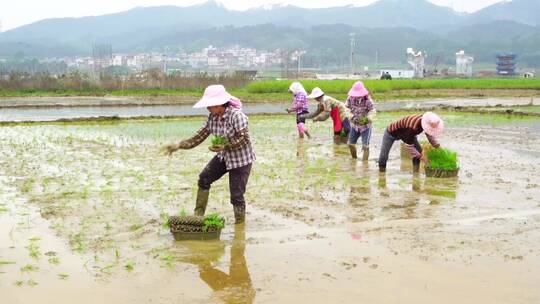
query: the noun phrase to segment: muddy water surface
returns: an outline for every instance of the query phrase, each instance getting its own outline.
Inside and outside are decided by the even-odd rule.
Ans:
[[[365,163],[349,159],[346,147],[331,145],[331,123],[307,124],[315,136],[311,141],[297,141],[292,117],[253,116],[250,121],[258,158],[248,186],[247,225],[227,225],[219,242],[175,242],[163,226],[165,215],[193,209],[197,175],[212,155],[204,145],[191,151],[182,151],[169,158],[160,155],[159,146],[188,136],[201,126],[201,118],[77,124],[50,124],[0,127],[0,291],[3,303],[103,303],[293,303],[308,301],[314,303],[435,303],[539,303],[540,259],[540,184],[538,158],[540,149],[539,120],[534,118],[512,119],[505,116],[441,113],[446,120],[447,130],[441,144],[459,152],[461,169],[458,179],[439,180],[412,173],[410,160],[400,158],[398,144],[391,151],[387,174],[380,176],[375,163],[384,125],[402,114],[379,114],[372,141],[370,161]],[[232,223],[232,209],[228,203],[227,178],[212,187],[209,212],[219,211]]]
[[[37,99],[27,98],[15,99],[0,99],[0,121],[6,122],[11,121],[53,121],[61,119],[71,119],[101,117],[117,117],[126,118],[135,117],[190,116],[207,114],[204,109],[193,109],[191,104],[161,104],[157,105],[130,98],[41,98]],[[439,106],[493,107],[498,106],[514,107],[519,106],[528,106],[523,108],[516,108],[516,111],[529,111],[540,104],[540,98],[460,98],[456,99],[445,99],[410,101],[401,101],[378,103],[376,108],[380,111],[392,111],[397,110],[431,108]],[[282,103],[245,103],[244,111],[248,114],[283,114],[289,102]],[[316,107],[315,102],[311,106],[312,112]]]

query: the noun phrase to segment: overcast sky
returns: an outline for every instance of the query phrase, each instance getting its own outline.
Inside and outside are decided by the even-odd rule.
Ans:
[[[94,0],[90,1],[72,0],[0,0],[0,19],[3,31],[40,20],[49,18],[68,17],[76,17],[107,14],[124,11],[139,6],[154,6],[165,5],[188,6],[206,1],[196,0]],[[339,6],[351,4],[358,6],[369,5],[377,0],[268,0],[219,0],[218,2],[223,3],[227,8],[237,10],[243,10],[254,7],[271,4],[285,3],[303,7],[322,7]],[[429,0],[430,2],[451,7],[458,11],[464,11],[471,12],[503,0]]]

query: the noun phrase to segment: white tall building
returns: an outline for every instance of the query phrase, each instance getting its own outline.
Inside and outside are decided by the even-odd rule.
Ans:
[[[462,50],[457,53],[456,54],[456,75],[460,75],[470,77],[472,77],[473,72],[472,68],[472,64],[474,60],[474,57],[465,54],[464,50]]]
[[[425,61],[426,55],[421,52],[421,51],[416,52],[413,48],[408,48],[407,51],[407,60],[409,64],[413,68],[414,72],[414,78],[424,78],[424,71]]]

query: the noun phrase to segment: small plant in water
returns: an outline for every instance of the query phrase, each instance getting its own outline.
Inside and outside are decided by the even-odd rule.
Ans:
[[[225,222],[223,218],[217,213],[213,213],[205,217],[203,223],[203,231],[206,232],[210,228],[218,229],[222,229],[224,226]]]
[[[442,148],[434,149],[430,150],[427,155],[429,160],[428,165],[431,168],[435,169],[450,170],[454,170],[458,169],[458,165],[457,152]]]
[[[38,267],[30,264],[28,264],[20,268],[20,271],[23,272],[31,272],[38,271],[39,269]]]
[[[124,266],[127,271],[132,271],[134,269],[134,265],[135,265],[133,261],[127,261],[126,265]]]

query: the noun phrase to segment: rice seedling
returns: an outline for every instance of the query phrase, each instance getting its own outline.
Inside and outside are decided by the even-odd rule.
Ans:
[[[33,258],[38,259],[41,254],[39,246],[36,242],[40,239],[38,238],[31,238],[29,244],[27,247],[29,254],[29,256]]]
[[[208,231],[209,228],[217,229],[221,229],[224,227],[225,223],[224,219],[217,213],[214,213],[207,216],[205,216],[203,223],[203,230],[204,232]]]
[[[34,265],[28,264],[20,268],[20,271],[24,273],[25,272],[35,272],[39,270],[39,267],[38,267]]]
[[[164,263],[167,267],[171,267],[173,264],[175,259],[174,256],[167,252],[168,253],[163,254],[160,258],[160,260],[164,262]]]
[[[211,140],[212,146],[212,147],[217,148],[222,148],[226,147],[229,143],[228,139],[226,137],[218,135],[214,135]]]
[[[129,262],[128,260],[124,266],[124,268],[128,271],[133,271],[135,266],[135,263],[133,261],[129,260]]]
[[[454,170],[458,169],[458,165],[457,152],[442,148],[437,149],[433,149],[428,152],[428,159],[429,161],[428,166],[433,169]]]
[[[51,264],[56,265],[60,264],[60,259],[57,257],[52,257],[48,259],[48,262]]]
[[[62,280],[67,280],[69,277],[69,275],[64,273],[59,273],[58,276],[59,279]]]

